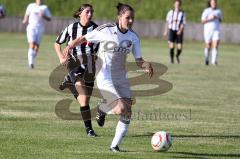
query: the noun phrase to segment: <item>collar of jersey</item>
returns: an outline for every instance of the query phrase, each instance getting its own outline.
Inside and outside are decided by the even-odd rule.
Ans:
[[[79,22],[81,21],[78,22],[81,27],[83,28],[87,28],[91,26],[92,25],[92,21],[90,21],[89,25],[85,26],[84,26]]]
[[[119,27],[119,23],[117,22],[116,21],[116,25],[120,33],[121,32],[122,34],[126,34],[128,31],[128,30],[124,32],[122,32]]]

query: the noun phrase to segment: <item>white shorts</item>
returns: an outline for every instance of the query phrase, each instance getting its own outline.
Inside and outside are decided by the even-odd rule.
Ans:
[[[211,31],[207,30],[204,30],[204,37],[205,43],[211,43],[209,42],[220,40],[220,31],[218,30],[209,30]]]
[[[38,44],[40,44],[42,37],[43,31],[44,33],[44,28],[40,27],[33,27],[28,25],[26,29],[27,33],[27,37],[28,43],[30,43],[34,42]]]
[[[97,82],[98,89],[99,89],[104,99],[109,100],[107,101],[112,102],[118,99],[123,98],[131,98],[132,94],[131,93],[130,86],[128,81],[125,81],[120,83],[109,81],[107,81],[103,83]]]

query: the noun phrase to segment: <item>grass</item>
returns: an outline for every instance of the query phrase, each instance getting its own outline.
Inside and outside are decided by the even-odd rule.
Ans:
[[[1,61],[0,68],[0,158],[102,158],[106,159],[119,158],[152,158],[191,158],[195,159],[220,158],[239,158],[240,136],[240,126],[239,122],[240,108],[240,92],[239,49],[239,45],[221,44],[219,60],[219,66],[203,66],[203,44],[196,42],[185,42],[182,57],[182,64],[169,65],[167,42],[151,39],[142,39],[143,56],[150,61],[165,64],[168,68],[166,73],[157,78],[173,83],[173,89],[166,93],[153,96],[146,96],[136,97],[137,104],[133,106],[133,120],[130,126],[129,132],[120,148],[128,152],[115,154],[109,152],[108,148],[113,137],[118,117],[108,115],[105,127],[99,128],[94,120],[93,125],[99,137],[95,138],[87,138],[85,132],[82,121],[76,120],[62,120],[55,114],[55,106],[58,101],[66,98],[73,99],[72,95],[56,91],[49,86],[49,77],[51,73],[59,63],[57,56],[53,49],[53,43],[56,37],[51,35],[45,35],[40,48],[40,53],[37,59],[36,69],[30,71],[27,66],[27,44],[25,34],[0,33],[0,57]],[[150,143],[152,133],[162,130],[170,132],[173,136],[173,145],[169,151],[164,153],[153,152]],[[71,106],[71,111],[77,114],[79,105],[74,101]],[[91,103],[92,107],[98,102],[98,98],[93,97]],[[143,81],[143,84],[151,83],[151,81]],[[154,68],[157,72],[163,68]],[[145,85],[141,87],[147,89]]]

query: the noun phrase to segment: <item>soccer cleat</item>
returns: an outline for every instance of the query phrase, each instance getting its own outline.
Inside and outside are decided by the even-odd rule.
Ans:
[[[180,59],[178,55],[176,58],[177,59],[177,63],[180,64]]]
[[[110,147],[110,149],[109,150],[113,152],[121,152],[121,151],[118,146],[114,147]]]
[[[29,67],[30,69],[34,69],[34,64],[30,64]]]
[[[96,120],[97,122],[100,127],[104,126],[105,120],[105,118],[106,114],[102,111],[98,108],[100,107],[98,107],[96,115]]]
[[[61,90],[65,90],[63,89],[70,87],[68,86],[72,84],[69,74],[68,76],[67,74],[64,78],[64,81],[60,84],[59,89]]]
[[[96,137],[98,135],[96,134],[95,133],[93,130],[90,130],[87,132],[87,136],[90,137]]]
[[[205,62],[205,65],[209,65],[209,61],[207,59]]]

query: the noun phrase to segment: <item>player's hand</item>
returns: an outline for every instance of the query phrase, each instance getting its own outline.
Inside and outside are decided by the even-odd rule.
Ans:
[[[149,77],[151,78],[153,75],[154,74],[153,69],[151,63],[145,61],[144,64],[144,71],[147,75],[148,74]]]
[[[65,66],[68,64],[68,57],[67,57],[63,55],[60,59],[59,59],[61,64]]]
[[[177,34],[177,35],[181,35],[182,33],[182,31],[178,31]]]
[[[167,37],[168,33],[167,31],[164,31],[163,36],[166,37]]]
[[[70,47],[71,46],[68,46],[64,48],[63,52],[63,56],[68,57],[72,50]]]

